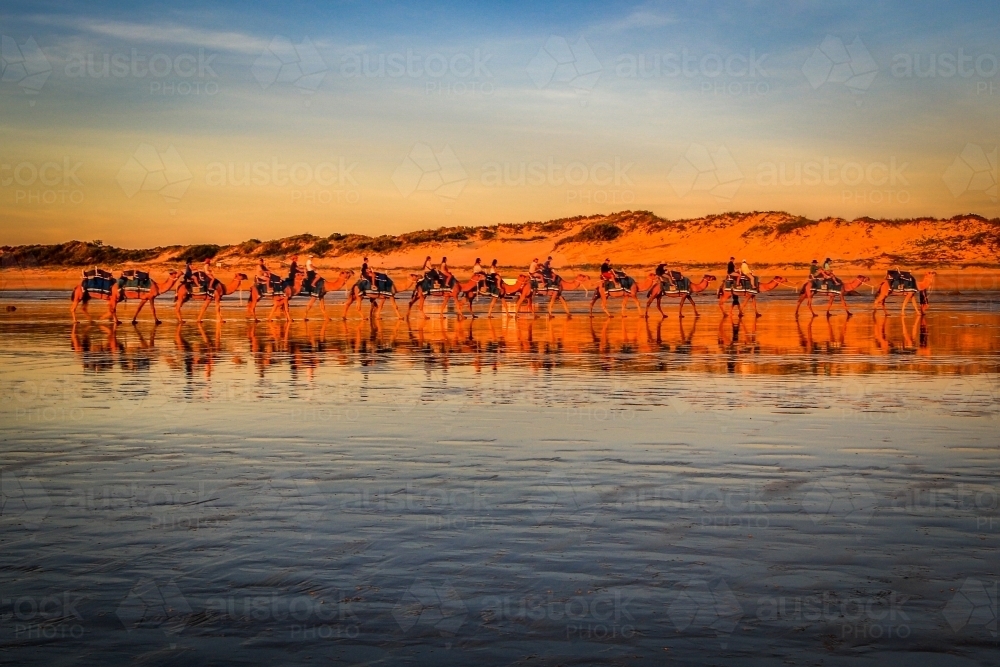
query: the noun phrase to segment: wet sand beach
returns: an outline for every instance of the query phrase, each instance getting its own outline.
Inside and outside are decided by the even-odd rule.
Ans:
[[[1000,293],[936,295],[927,317],[872,314],[868,295],[850,300],[856,315],[796,319],[790,292],[760,297],[762,318],[724,319],[712,298],[697,297],[702,317],[678,319],[674,302],[664,306],[669,318],[624,318],[587,317],[579,294],[571,300],[574,317],[415,320],[339,318],[342,293],[332,300],[333,321],[248,324],[235,301],[226,301],[226,322],[174,324],[168,298],[160,304],[163,325],[70,324],[66,294],[7,293],[1,303],[17,310],[0,313],[0,482],[0,661],[11,664],[185,664],[223,662],[299,664],[657,664],[992,665],[996,661],[1000,525]]]

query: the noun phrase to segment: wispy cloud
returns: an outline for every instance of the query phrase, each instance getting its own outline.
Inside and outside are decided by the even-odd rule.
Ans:
[[[191,47],[199,47],[211,50],[247,54],[258,54],[268,47],[269,39],[232,31],[210,30],[175,24],[150,24],[118,21],[52,17],[33,17],[35,23],[44,23],[75,31],[132,42],[150,43]]]
[[[626,16],[620,19],[595,25],[594,30],[600,32],[618,33],[634,30],[661,27],[679,22],[676,17],[662,10],[653,8],[641,8],[634,10]]]

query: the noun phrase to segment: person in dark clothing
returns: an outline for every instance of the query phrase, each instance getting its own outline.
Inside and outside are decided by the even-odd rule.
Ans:
[[[190,288],[193,278],[193,268],[189,257],[186,261],[183,276],[183,283]]]
[[[662,280],[666,273],[666,263],[661,263],[657,265],[655,271],[655,275]]]
[[[286,283],[289,288],[294,288],[295,281],[296,277],[299,272],[297,261],[298,259],[298,255],[293,255],[290,259],[289,271]]]
[[[730,256],[726,271],[727,276],[733,276],[736,272],[735,257]]]

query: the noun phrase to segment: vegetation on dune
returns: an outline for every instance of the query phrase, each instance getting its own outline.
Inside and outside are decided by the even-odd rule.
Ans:
[[[210,244],[201,244],[186,247],[179,253],[172,258],[179,261],[201,262],[214,257],[219,253],[222,248],[218,245]]]
[[[160,255],[165,249],[160,247],[148,249],[124,249],[106,245],[98,241],[92,242],[71,241],[66,243],[50,245],[41,245],[3,246],[0,250],[3,260],[3,266],[31,267],[36,266],[89,266],[148,261]]]
[[[266,241],[255,238],[230,246],[205,244],[134,249],[117,248],[98,241],[71,241],[63,244],[10,246],[0,247],[0,267],[63,266],[111,266],[157,260],[201,262],[208,258],[231,259],[286,256],[296,253],[306,253],[319,257],[335,257],[360,254],[383,255],[426,246],[496,241],[516,243],[553,240],[555,248],[572,244],[600,244],[614,241],[629,233],[651,234],[665,232],[696,233],[700,230],[717,229],[750,224],[740,235],[745,239],[760,237],[777,238],[797,232],[805,232],[821,223],[897,228],[910,225],[929,225],[941,229],[912,240],[912,248],[920,257],[957,258],[960,254],[979,249],[1000,254],[1000,219],[971,214],[959,215],[946,220],[922,218],[884,220],[864,217],[849,221],[841,218],[825,218],[814,220],[780,211],[727,212],[698,218],[669,220],[644,210],[627,210],[605,215],[576,216],[551,220],[486,226],[456,226],[410,232],[398,235],[331,234],[326,237],[304,234]]]
[[[556,248],[570,243],[583,243],[606,242],[611,241],[619,237],[624,231],[612,222],[596,222],[585,227],[577,234],[562,238],[555,245]]]

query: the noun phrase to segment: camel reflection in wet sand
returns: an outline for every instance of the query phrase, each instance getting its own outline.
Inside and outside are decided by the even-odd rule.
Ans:
[[[878,315],[871,320],[801,319],[790,329],[753,318],[721,317],[716,327],[698,318],[663,320],[528,320],[510,317],[488,320],[429,319],[415,321],[363,321],[286,322],[213,325],[188,324],[175,327],[168,346],[157,340],[156,330],[93,323],[73,325],[70,335],[71,345],[86,370],[98,372],[118,367],[125,372],[147,370],[153,361],[182,376],[211,378],[221,364],[239,366],[249,360],[259,378],[276,368],[286,368],[296,376],[311,382],[320,366],[364,366],[382,363],[389,359],[408,359],[443,368],[456,364],[497,369],[510,364],[534,369],[560,367],[589,372],[606,372],[610,369],[648,371],[684,364],[700,370],[725,372],[725,359],[741,357],[741,368],[767,374],[767,365],[804,354],[837,357],[904,355],[931,356],[934,327],[928,316]],[[969,333],[949,336],[935,348],[947,358],[954,346],[996,345],[996,340],[975,342]]]

